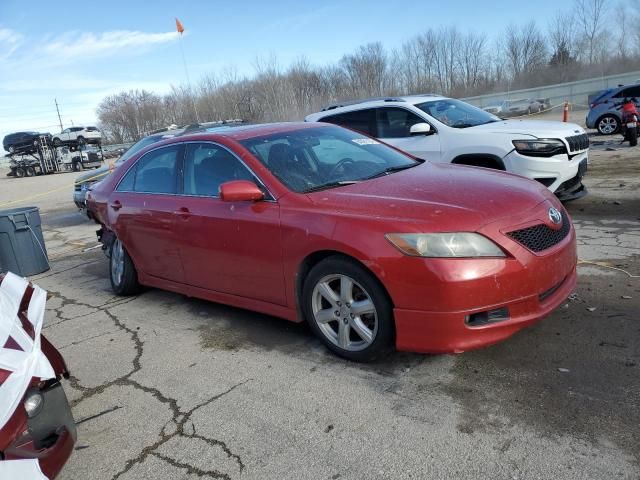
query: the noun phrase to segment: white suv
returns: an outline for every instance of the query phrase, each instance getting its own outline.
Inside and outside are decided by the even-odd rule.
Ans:
[[[65,129],[61,132],[53,137],[54,146],[69,145],[98,144],[101,142],[102,137],[99,129],[93,126],[78,126]]]
[[[588,134],[578,125],[553,121],[525,120],[504,120],[459,100],[433,95],[412,96],[372,99],[353,103],[332,105],[306,117],[306,121],[321,121],[340,125],[378,138],[417,157],[433,161],[493,168],[521,175],[536,180],[547,187],[563,201],[579,198],[588,193],[582,183],[582,178],[587,169],[589,141]]]

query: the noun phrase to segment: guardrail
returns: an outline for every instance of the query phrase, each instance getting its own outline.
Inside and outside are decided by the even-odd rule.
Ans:
[[[640,83],[640,71],[635,71],[622,74],[611,75],[564,83],[488,94],[464,98],[462,100],[482,108],[499,102],[503,100],[518,100],[526,98],[546,98],[553,105],[560,104],[568,100],[575,109],[588,109],[589,96],[599,91],[609,88],[636,83]]]

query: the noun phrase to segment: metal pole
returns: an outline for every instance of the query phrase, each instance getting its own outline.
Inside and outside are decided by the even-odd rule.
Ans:
[[[60,127],[60,131],[64,130],[63,129],[63,127],[59,110],[59,105],[58,107],[57,99],[54,98],[54,101],[56,106],[57,114],[59,119]]]
[[[186,61],[182,41],[182,34],[180,34],[179,39],[179,43],[183,61],[183,63],[187,80],[187,83],[189,87],[189,94],[192,95],[192,89]],[[192,96],[192,101],[197,123],[200,123],[199,115],[198,112],[194,96]]]

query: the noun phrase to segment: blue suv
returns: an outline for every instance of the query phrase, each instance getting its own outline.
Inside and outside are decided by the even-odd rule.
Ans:
[[[610,135],[618,132],[621,124],[621,102],[626,98],[631,98],[635,99],[636,106],[640,108],[640,84],[634,84],[608,89],[601,92],[590,101],[590,109],[586,118],[586,124],[587,128],[595,128],[603,135]]]

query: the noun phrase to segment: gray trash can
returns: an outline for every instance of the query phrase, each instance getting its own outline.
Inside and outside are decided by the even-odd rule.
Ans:
[[[7,210],[0,210],[0,272],[5,273],[9,271],[22,276],[34,275],[49,270],[49,263],[41,228],[41,221],[38,207],[24,207]]]

